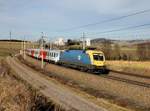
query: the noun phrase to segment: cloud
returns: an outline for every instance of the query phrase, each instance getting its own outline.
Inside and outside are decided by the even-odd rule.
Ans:
[[[42,31],[46,31],[49,35],[61,35],[59,34],[65,35],[65,33],[56,33],[55,31],[86,24],[92,23],[109,19],[117,17],[131,13],[149,8],[150,1],[146,0],[136,1],[138,0],[0,0],[0,30],[5,32],[11,29],[15,30],[14,31],[38,33]],[[74,34],[79,33],[79,34],[83,31],[90,31],[88,32],[95,30],[99,31],[100,30],[117,28],[118,27],[132,25],[140,23],[148,22],[149,14],[145,15],[147,16],[141,15],[143,16],[137,16],[140,18],[134,17],[126,20],[108,24],[100,25],[91,28],[87,28],[80,30],[69,32],[69,34]]]

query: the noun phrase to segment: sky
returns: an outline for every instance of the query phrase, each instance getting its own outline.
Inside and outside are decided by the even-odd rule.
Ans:
[[[57,38],[62,37],[66,39],[70,38],[77,39],[81,37],[83,32],[85,33],[85,37],[93,39],[94,38],[98,38],[123,39],[150,39],[150,26],[147,26],[134,29],[119,31],[115,32],[95,34],[95,33],[100,32],[118,29],[122,28],[150,23],[150,12],[145,13],[137,15],[116,21],[100,24],[94,25],[89,27],[79,28],[74,28],[76,27],[88,24],[99,22],[126,15],[136,12],[149,9],[150,0],[0,0],[0,39],[9,39],[9,33],[11,30],[13,39],[21,39],[25,38],[31,40],[36,40],[43,34],[40,32],[44,32],[44,35],[48,37],[47,40],[53,40]]]

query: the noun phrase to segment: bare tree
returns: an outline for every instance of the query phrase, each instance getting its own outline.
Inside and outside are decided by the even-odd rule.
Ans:
[[[121,59],[120,52],[120,46],[116,43],[114,46],[113,54],[113,58],[117,60],[120,60]]]
[[[104,53],[106,57],[106,59],[110,60],[111,58],[112,60],[112,45],[111,41],[107,40],[106,40],[102,42],[102,50]]]
[[[137,47],[137,53],[139,60],[146,60],[147,58],[147,49],[146,44],[138,44]]]
[[[150,43],[147,43],[147,60],[150,60]]]

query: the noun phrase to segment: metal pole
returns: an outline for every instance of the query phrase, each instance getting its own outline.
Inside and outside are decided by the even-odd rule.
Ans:
[[[82,47],[84,51],[85,49],[85,33],[83,31],[83,35],[82,40],[83,38],[82,43]]]
[[[23,49],[24,60],[26,58],[25,51],[26,47],[25,38],[24,36],[24,51]]]
[[[43,35],[44,35],[42,31],[42,42],[41,51],[42,55],[40,56],[42,56],[41,61],[41,67],[43,70],[43,63],[44,65],[43,61],[44,63],[43,58]]]
[[[34,50],[34,42],[31,42],[32,47]]]
[[[53,49],[52,48],[52,43],[50,39],[49,41],[49,50]]]
[[[24,43],[22,39],[21,44],[21,54],[23,54],[23,48],[24,50],[23,46],[24,47],[23,45]]]
[[[49,39],[49,50],[51,50],[51,41]]]

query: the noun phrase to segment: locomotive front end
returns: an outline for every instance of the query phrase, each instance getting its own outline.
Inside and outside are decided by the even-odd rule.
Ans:
[[[88,54],[90,58],[91,62],[91,64],[94,68],[95,69],[102,69],[102,70],[106,68],[105,65],[105,57],[103,52],[99,51],[87,51]]]

